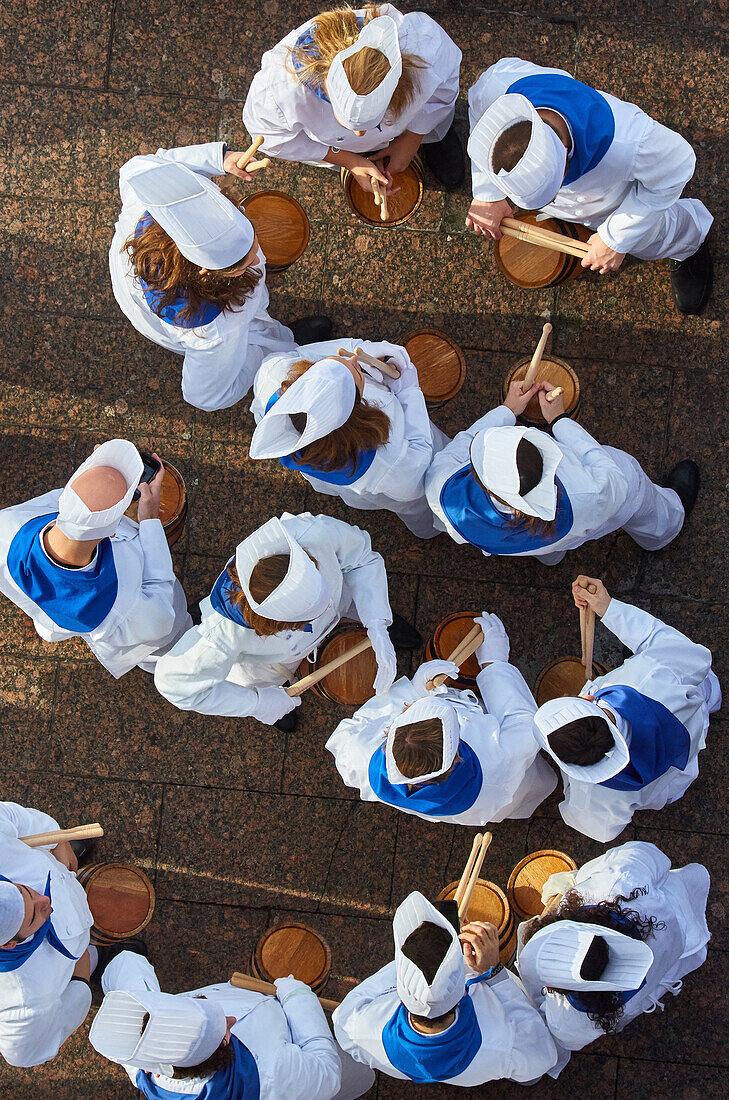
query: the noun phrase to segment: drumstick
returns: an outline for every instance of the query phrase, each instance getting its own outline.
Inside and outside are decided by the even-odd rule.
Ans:
[[[289,696],[294,697],[299,695],[309,688],[356,656],[362,653],[372,646],[371,640],[367,637],[345,652],[327,663],[314,672],[307,675],[293,684],[288,686],[284,689]]]
[[[592,669],[595,627],[595,613],[591,606],[580,608],[580,622],[582,653],[582,662],[585,667],[585,674],[588,681],[592,679]],[[598,590],[594,584],[588,583],[579,586],[593,594]]]
[[[238,972],[234,972],[230,980],[230,984],[236,988],[245,989],[271,995],[276,995],[276,985],[249,975]],[[319,997],[318,999],[323,1009],[330,1012],[339,1007],[340,1002],[330,999]]]
[[[480,626],[476,626],[459,645],[447,659],[460,667],[474,654],[483,641],[483,634]],[[431,691],[433,688],[438,687],[448,679],[448,674],[439,674],[431,680],[426,683],[426,690]]]
[[[387,202],[387,194],[386,190],[381,192],[380,214],[380,218],[382,222],[386,222],[388,220],[389,214]]]
[[[471,875],[458,908],[458,916],[463,922],[467,921],[468,910],[473,892],[476,886],[485,857],[487,851],[493,838],[491,832],[486,832],[482,838],[480,849],[471,873]]]
[[[484,835],[480,832],[474,837],[472,849],[452,900],[459,906],[467,885],[470,874],[480,849],[481,843]]]
[[[504,235],[533,244],[580,258],[584,258],[589,249],[586,243],[570,238],[566,238],[562,235],[540,227],[531,226],[512,218],[503,218],[500,227]]]
[[[266,157],[265,158],[248,162],[245,169],[248,173],[254,173],[269,166],[271,162],[270,158]]]
[[[525,391],[529,389],[533,383],[536,372],[541,361],[548,338],[552,330],[552,325],[548,322],[544,324],[541,336],[523,380],[523,390]]]
[[[546,400],[551,403],[555,398],[563,394],[563,387],[559,386],[552,390],[546,395]]]
[[[30,835],[18,838],[31,847],[38,847],[65,841],[80,840],[102,837],[105,832],[99,823],[93,823],[65,829]]]
[[[387,363],[372,356],[367,353],[360,347],[355,347],[355,355],[365,363],[379,370],[389,377],[396,379],[400,377],[400,373],[398,369]]]
[[[373,176],[372,177],[372,192],[375,202],[375,206],[382,206],[382,193],[380,190],[380,181]]]
[[[246,169],[247,164],[253,159],[261,146],[263,145],[264,140],[263,136],[256,136],[251,145],[241,156],[237,162],[237,167],[242,170]]]

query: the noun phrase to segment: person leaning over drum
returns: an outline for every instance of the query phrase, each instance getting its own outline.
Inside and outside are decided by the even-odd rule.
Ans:
[[[486,613],[474,621],[481,625],[485,638],[475,655],[482,667],[476,682],[484,704],[470,691],[444,685],[428,692],[427,684],[440,674],[457,675],[457,665],[437,660],[422,664],[411,680],[403,677],[385,694],[369,700],[352,717],[341,721],[326,743],[347,786],[359,787],[362,800],[379,801],[426,819],[466,825],[482,825],[510,818],[528,818],[557,785],[550,765],[541,759],[532,729],[536,703],[520,672],[508,662],[510,641],[498,616]]]
[[[628,253],[645,260],[671,259],[672,292],[679,311],[688,314],[700,313],[710,296],[714,272],[706,238],[714,218],[701,201],[679,197],[694,173],[696,158],[690,144],[677,133],[655,121],[636,106],[589,87],[560,69],[547,68],[516,58],[503,58],[484,72],[469,92],[470,128],[468,151],[472,161],[473,199],[466,225],[498,240],[502,219],[513,214],[509,200],[526,209],[589,225],[594,231],[582,265],[604,273],[617,270]]]
[[[276,724],[283,729],[294,729],[294,716],[284,719],[301,701],[288,695],[281,685],[290,680],[302,659],[316,649],[340,618],[354,611],[371,639],[378,666],[375,688],[380,693],[390,688],[396,673],[396,658],[388,628],[397,644],[416,645],[419,635],[399,618],[393,628],[384,560],[371,547],[370,536],[361,529],[324,515],[284,513],[281,518],[273,518],[241,542],[218,578],[209,597],[201,601],[202,623],[190,630],[158,665],[155,680],[158,691],[178,708],[214,715],[253,717],[266,724]]]
[[[512,382],[504,403],[475,422],[436,455],[426,477],[426,494],[439,526],[458,543],[471,543],[486,555],[534,556],[547,565],[557,564],[568,551],[622,528],[645,550],[659,550],[675,538],[694,505],[699,489],[699,467],[691,460],[683,460],[671,470],[662,487],[651,482],[635,458],[617,448],[601,445],[580,425],[565,415],[562,396],[546,401],[553,383],[541,381],[524,393],[521,381]],[[552,437],[539,429],[516,426],[516,419],[537,394],[543,414],[551,429]]]
[[[710,882],[706,868],[696,862],[672,871],[670,859],[651,843],[632,840],[584,864],[578,871],[553,874],[546,882],[541,898],[548,910],[520,926],[517,966],[527,993],[544,1018],[556,1044],[559,1060],[548,1073],[555,1078],[569,1060],[571,1051],[581,1049],[602,1035],[619,1033],[636,1017],[662,1007],[661,998],[669,992],[676,997],[681,989],[683,977],[704,964],[710,935],[705,918]]]
[[[699,774],[698,755],[705,745],[710,715],[721,707],[721,689],[716,675],[711,671],[712,653],[645,611],[611,597],[599,579],[579,577],[572,586],[576,606],[589,607],[633,654],[618,668],[585,684],[578,698],[560,697],[543,704],[534,715],[535,737],[560,768],[564,783],[564,799],[559,809],[566,824],[602,843],[615,838],[631,820],[637,809],[658,809],[679,799]],[[590,583],[596,590],[594,594],[581,588],[580,583]]]
[[[333,1014],[335,1036],[341,1047],[355,1059],[396,1078],[421,1083],[441,1082],[468,1087],[504,1078],[524,1083],[534,1082],[556,1062],[556,1047],[536,1009],[529,1002],[520,984],[499,962],[498,933],[493,925],[475,921],[457,928],[417,890],[398,906],[393,922],[396,959],[352,989]]]
[[[446,189],[459,188],[465,176],[465,156],[453,124],[462,52],[436,22],[423,12],[401,14],[391,3],[357,9],[341,8],[319,14],[297,28],[263,56],[261,69],[252,81],[243,110],[243,120],[251,135],[264,136],[263,152],[288,160],[349,169],[361,188],[372,193],[372,177],[392,189],[392,175],[405,170],[420,148],[433,174]]]
[[[159,514],[163,466],[149,484],[139,483],[145,466],[134,444],[125,440],[110,440],[97,447],[72,476],[66,486],[0,511],[0,591],[32,618],[36,631],[46,641],[55,642],[80,635],[104,667],[117,679],[137,666],[150,673],[160,653],[171,646],[191,625],[184,593],[174,574],[171,555]],[[138,524],[124,515],[138,489]]]
[[[286,468],[298,470],[317,492],[338,496],[351,508],[386,509],[396,513],[417,538],[430,538],[438,534],[424,491],[424,477],[434,454],[450,440],[430,421],[416,370],[404,348],[390,343],[349,340],[306,345],[296,354],[267,357],[256,377],[252,410],[257,423],[249,452],[254,459],[278,458]],[[372,356],[389,356],[401,375],[398,379],[386,377],[371,367],[362,368],[353,352],[357,345]],[[335,353],[342,343],[353,354],[341,357]]]
[[[221,141],[133,157],[120,170],[121,210],[109,252],[112,288],[119,307],[137,330],[148,339],[183,357],[182,390],[185,401],[207,412],[232,406],[245,396],[265,355],[294,348],[292,332],[267,314],[269,299],[265,278],[265,261],[252,225],[237,206],[234,192],[219,188],[210,178],[228,173],[251,178],[235,166],[240,153],[229,152]],[[325,338],[331,326],[322,318],[308,318],[293,325],[297,340]]]

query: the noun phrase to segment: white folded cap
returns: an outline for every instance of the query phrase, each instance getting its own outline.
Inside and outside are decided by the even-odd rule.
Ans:
[[[106,994],[90,1030],[89,1039],[93,1048],[109,1060],[149,1072],[171,1076],[174,1068],[195,1066],[206,1060],[220,1045],[227,1031],[226,1014],[220,1002],[143,990],[131,992],[115,990]],[[150,1018],[142,1031],[142,1019],[147,1012]]]
[[[595,703],[579,697],[561,697],[550,700],[538,708],[534,716],[535,736],[538,742],[557,763],[564,774],[570,778],[592,784],[598,784],[616,775],[626,767],[630,759],[629,749],[625,738],[609,714]],[[567,724],[585,717],[597,717],[606,721],[614,740],[614,746],[603,758],[594,764],[585,766],[565,763],[555,753],[549,744],[549,736]]]
[[[536,210],[552,201],[561,187],[565,173],[567,150],[556,133],[540,116],[529,100],[521,94],[509,93],[499,97],[484,113],[469,137],[468,153],[472,160],[508,198],[525,209]],[[529,121],[532,125],[531,137],[525,153],[513,169],[494,171],[492,167],[493,150],[497,140],[504,131],[521,121]]]
[[[254,243],[254,228],[246,216],[229,200],[211,180],[178,163],[159,161],[141,170],[129,179],[129,185],[151,216],[169,234],[185,258],[198,266],[214,270],[227,268],[244,259]]]
[[[520,963],[527,954],[539,981],[550,988],[585,991],[632,991],[640,987],[653,962],[653,952],[647,944],[614,929],[571,920],[560,920],[542,929],[531,938],[521,952]],[[608,963],[599,980],[589,981],[580,978],[580,971],[586,955],[595,937],[602,937],[608,945]]]
[[[379,16],[366,24],[353,44],[337,54],[331,64],[325,81],[326,91],[337,119],[346,127],[353,130],[375,127],[382,121],[398,83],[402,72],[402,61],[396,22],[389,16]],[[380,51],[388,60],[390,68],[381,83],[369,94],[359,95],[352,89],[342,62],[366,46]]]
[[[58,503],[59,514],[55,524],[66,537],[76,540],[102,539],[113,535],[138,486],[144,470],[144,464],[135,446],[127,440],[115,439],[101,444],[76,470],[60,495]],[[73,489],[73,483],[79,475],[92,468],[102,466],[115,468],[125,478],[127,490],[123,498],[115,505],[102,511],[92,512]]]
[[[336,359],[326,358],[314,364],[290,386],[263,417],[254,431],[250,448],[250,458],[255,459],[275,458],[292,454],[314,441],[325,437],[345,424],[353,411],[357,390],[352,373],[345,365]],[[306,413],[307,422],[303,432],[299,433],[292,424],[290,416],[296,413]]]
[[[390,726],[386,746],[386,763],[388,779],[393,783],[399,784],[421,782],[444,774],[451,766],[458,750],[460,726],[455,708],[445,699],[430,695],[419,699],[398,716]],[[435,771],[416,777],[406,777],[399,770],[394,758],[393,747],[397,730],[413,723],[427,720],[432,718],[440,719],[443,729],[443,758],[441,767]]]
[[[555,518],[557,493],[555,474],[563,455],[557,443],[545,433],[537,429],[517,426],[504,426],[482,430],[471,440],[470,459],[483,485],[514,509],[544,520],[551,520]],[[517,468],[516,452],[522,439],[526,439],[534,445],[541,454],[543,465],[542,477],[537,485],[524,496],[519,495],[520,478]]]
[[[413,891],[401,904],[396,911],[393,921],[398,996],[407,1009],[414,1014],[432,1018],[449,1011],[458,1003],[465,993],[465,979],[463,950],[454,927],[419,891]],[[430,986],[421,970],[402,953],[402,947],[407,937],[425,922],[429,922],[445,929],[452,936],[452,942]]]
[[[0,882],[0,944],[5,944],[16,937],[23,923],[25,916],[25,907],[22,895],[18,887],[11,882]]]
[[[324,612],[332,598],[325,578],[306,552],[287,530],[285,524],[275,516],[240,543],[236,551],[236,567],[243,592],[252,610],[266,618],[286,622],[299,622],[312,620]],[[289,568],[282,582],[259,604],[250,593],[250,579],[253,569],[260,560],[274,555],[289,555]]]

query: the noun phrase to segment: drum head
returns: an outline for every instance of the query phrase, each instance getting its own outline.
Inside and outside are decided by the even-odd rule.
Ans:
[[[182,476],[176,468],[169,463],[163,461],[164,471],[160,499],[160,517],[163,527],[167,528],[177,520],[185,507],[186,499],[185,485]],[[138,523],[138,507],[139,501],[133,501],[126,510],[125,515],[134,521]]]
[[[270,190],[254,193],[243,202],[243,210],[253,225],[267,262],[273,266],[287,267],[300,258],[308,245],[310,230],[307,215],[296,199],[286,193]]]
[[[580,659],[575,657],[566,657],[550,663],[539,675],[536,681],[534,695],[539,707],[549,700],[561,697],[577,697],[587,682],[584,667]],[[605,674],[607,670],[604,666],[593,661],[593,677]]]
[[[321,683],[328,698],[350,706],[360,706],[374,695],[374,681],[377,671],[377,663],[371,647],[325,677]],[[367,637],[366,629],[349,629],[336,633],[319,651],[316,664],[317,668],[342,655]]]
[[[493,923],[500,932],[504,931],[510,919],[510,910],[507,898],[501,889],[494,883],[478,878],[468,909],[469,920]],[[451,900],[454,896],[459,882],[450,883],[439,895],[439,900]]]
[[[509,280],[522,287],[531,289],[549,286],[562,277],[572,257],[568,255],[524,241],[503,235],[494,245],[497,265]],[[563,227],[559,221],[550,218],[537,223],[537,213],[514,212],[514,218],[530,225],[535,225],[565,235]]]
[[[474,618],[482,613],[480,611],[455,613],[443,620],[436,628],[433,639],[433,648],[437,657],[446,660],[459,644],[472,630],[474,626]],[[474,653],[460,667],[460,680],[475,680],[481,668]],[[454,683],[450,678],[444,682],[449,686]]]
[[[421,330],[410,334],[403,343],[417,370],[420,386],[427,403],[440,404],[454,397],[460,390],[465,379],[465,359],[459,347],[443,333],[436,330]]]
[[[101,935],[118,939],[137,934],[147,925],[153,913],[155,902],[154,889],[151,882],[143,871],[131,865],[115,863],[94,866],[84,884],[95,927]]]
[[[256,953],[257,963],[268,981],[290,975],[312,987],[320,986],[325,981],[331,966],[331,955],[328,944],[315,932],[302,923],[292,922],[276,926],[266,932],[259,943]]]
[[[535,382],[550,381],[555,387],[562,386],[564,393],[563,395],[565,410],[570,416],[578,408],[580,396],[580,387],[576,372],[568,363],[552,356],[545,355],[537,367],[534,378]],[[520,419],[527,423],[542,425],[546,423],[537,396],[530,401]],[[512,381],[524,379],[532,357],[528,357],[518,363],[508,375],[505,385],[505,393]]]
[[[524,857],[512,871],[507,888],[507,895],[512,907],[519,916],[525,919],[541,914],[543,907],[541,899],[542,888],[552,874],[576,869],[576,863],[567,855],[557,850],[542,850]]]
[[[347,176],[346,187],[349,204],[355,213],[364,221],[376,227],[386,227],[402,223],[410,219],[417,211],[422,203],[423,193],[422,176],[415,164],[411,163],[406,170],[393,176],[393,184],[401,190],[387,197],[388,217],[383,223],[380,216],[380,207],[375,204],[373,193],[361,189],[352,175]]]

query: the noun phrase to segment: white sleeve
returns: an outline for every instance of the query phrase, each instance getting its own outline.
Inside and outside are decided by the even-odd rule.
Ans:
[[[328,529],[330,541],[344,575],[344,586],[351,595],[361,622],[366,626],[377,620],[383,620],[389,625],[392,621],[392,612],[389,604],[387,575],[384,561],[381,555],[372,549],[370,535],[364,530],[331,517],[321,515],[315,518],[318,529]]]
[[[358,1033],[365,1035],[370,1031],[367,1025],[367,1012],[370,1004],[380,996],[396,990],[396,970],[394,962],[390,962],[350,990],[332,1016],[335,1037],[341,1048],[356,1061],[378,1068],[378,1064],[371,1056],[368,1050],[358,1042]]]
[[[369,784],[368,775],[369,763],[377,747],[385,743],[384,732],[387,725],[394,715],[400,713],[405,703],[415,701],[416,695],[408,678],[403,677],[394,682],[388,692],[372,698],[362,705],[351,718],[345,718],[339,723],[327,741],[325,747],[333,756],[340,775],[347,786],[361,789]]]
[[[49,815],[36,809],[24,807],[14,802],[0,802],[0,823],[4,834],[18,838],[44,832],[53,831],[60,829],[58,822]],[[43,850],[50,851],[50,846],[45,846]]]
[[[290,123],[281,107],[276,94],[277,88],[286,88],[285,81],[295,81],[294,76],[286,70],[282,71],[277,65],[276,80],[264,70],[258,72],[251,83],[243,110],[243,121],[250,135],[263,136],[264,140],[261,152],[273,157],[296,162],[304,161],[321,162],[328,152],[330,145],[311,139],[302,126]]]
[[[711,670],[712,654],[706,647],[693,642],[678,630],[667,625],[647,611],[621,601],[613,597],[601,622],[626,646],[636,654],[641,653],[672,670],[680,682],[700,685]]]
[[[590,889],[592,879],[599,876],[600,893],[606,896],[627,895],[637,887],[655,888],[662,883],[671,868],[671,861],[655,844],[641,841],[630,841],[611,849],[580,867],[575,876],[575,888],[579,890],[586,889],[591,899],[595,890]]]
[[[242,717],[255,716],[258,694],[256,689],[230,682],[226,679],[239,655],[239,650],[226,642],[225,638],[204,622],[185,633],[172,649],[158,659],[155,669],[155,685],[160,694],[179,709],[212,715]]]
[[[63,991],[44,1012],[32,1011],[9,1023],[3,1025],[2,1055],[9,1064],[16,1067],[33,1067],[51,1060],[57,1055],[61,1046],[83,1024],[91,1006],[92,995],[89,986],[83,980],[71,980]]]
[[[503,661],[493,661],[477,675],[477,684],[488,713],[497,719],[499,724],[498,741],[504,760],[508,761],[507,780],[503,785],[504,799],[502,805],[506,805],[523,780],[526,772],[540,750],[533,733],[533,717],[537,709],[535,700],[522,674],[515,666]]]
[[[385,488],[388,494],[393,500],[410,501],[422,494],[422,481],[432,461],[433,455],[433,440],[429,416],[422,391],[418,388],[404,390],[396,396],[404,412],[405,446],[401,452],[399,460],[388,473]]]
[[[140,597],[130,610],[125,620],[113,633],[108,640],[123,647],[131,644],[160,641],[170,635],[175,625],[175,612],[173,602],[175,579],[170,551],[161,521],[157,519],[146,519],[139,524],[139,539],[143,552],[143,573]]]
[[[513,1040],[509,1056],[509,1067],[505,1077],[516,1082],[530,1083],[552,1068],[557,1060],[557,1051],[553,1040],[540,1014],[527,997],[521,982],[507,971],[500,974],[496,981],[489,982],[484,994],[495,995],[499,1000],[512,1028]],[[478,1003],[479,985],[471,987],[473,1000]]]
[[[129,186],[130,179],[139,172],[161,162],[175,162],[209,178],[224,175],[223,162],[223,141],[170,149],[159,148],[155,154],[135,156],[125,163],[120,170],[120,192],[123,203],[128,201],[138,203],[138,199]]]
[[[235,324],[235,314],[225,315],[219,323],[229,326],[234,325],[234,329],[211,340],[200,340],[200,347],[187,347],[184,355],[182,373],[182,391],[184,399],[187,403],[206,412],[228,408],[238,403],[250,390],[257,366],[248,364],[250,324]]]
[[[437,22],[424,13],[418,12],[405,17],[406,21],[418,21],[418,30],[424,33],[423,47],[420,53],[417,48],[417,36],[411,50],[409,42],[405,52],[413,52],[422,57],[431,69],[439,74],[440,80],[427,101],[409,122],[407,127],[410,132],[425,135],[431,133],[451,115],[459,92],[459,77],[462,52]]]
[[[606,508],[613,514],[621,509],[627,500],[629,489],[627,479],[612,458],[592,436],[580,425],[570,418],[564,417],[554,424],[552,432],[554,438],[560,443],[565,443],[578,455],[585,475],[591,483],[586,492],[591,498],[591,507],[597,520]]]
[[[286,1100],[309,1100],[315,1096],[318,1100],[330,1100],[339,1092],[341,1081],[341,1064],[335,1043],[322,1008],[315,994],[310,990],[296,990],[280,1001],[287,1019],[293,1042],[277,1049],[277,1071],[287,1083],[285,1095]]]

